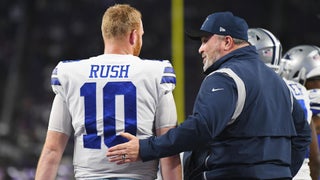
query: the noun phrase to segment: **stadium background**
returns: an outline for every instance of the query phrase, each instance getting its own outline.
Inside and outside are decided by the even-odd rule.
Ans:
[[[102,15],[107,7],[116,3],[128,3],[142,11],[145,32],[141,58],[168,59],[173,62],[177,75],[177,88],[175,92],[179,115],[179,121],[192,112],[192,106],[199,87],[203,78],[201,58],[198,52],[200,42],[192,41],[185,37],[184,28],[199,27],[206,16],[215,11],[230,11],[237,15],[246,19],[250,27],[260,27],[268,29],[276,35],[282,43],[284,52],[294,46],[302,44],[311,44],[320,46],[320,0],[303,1],[299,0],[207,0],[196,1],[192,0],[173,0],[169,1],[157,0],[59,0],[52,1],[46,0],[1,0],[0,5],[0,78],[2,84],[0,88],[0,179],[33,179],[35,167],[44,141],[51,104],[54,95],[50,86],[50,77],[52,69],[60,60],[85,58],[101,54],[103,50],[103,44],[100,32],[100,24]],[[66,150],[59,173],[59,179],[72,179],[72,143],[70,143]]]

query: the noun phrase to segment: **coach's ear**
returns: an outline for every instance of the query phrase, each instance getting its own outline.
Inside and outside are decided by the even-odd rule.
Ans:
[[[130,34],[129,41],[131,45],[134,45],[138,37],[138,35],[137,30],[133,29],[135,30],[132,30]]]

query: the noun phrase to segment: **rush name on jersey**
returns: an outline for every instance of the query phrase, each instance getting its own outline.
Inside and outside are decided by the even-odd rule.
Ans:
[[[51,84],[53,91],[65,101],[65,112],[70,113],[65,117],[70,117],[61,122],[55,122],[55,120],[49,124],[49,129],[70,135],[73,128],[75,141],[74,148],[74,163],[75,177],[87,179],[99,177],[108,178],[115,174],[120,173],[126,177],[141,179],[155,179],[158,167],[158,161],[139,162],[121,165],[109,162],[105,155],[107,148],[128,141],[119,135],[118,133],[126,131],[142,139],[154,135],[154,128],[173,126],[177,125],[177,120],[168,118],[159,119],[155,116],[161,98],[167,94],[172,92],[175,87],[176,79],[174,71],[170,62],[166,60],[143,60],[138,57],[130,55],[105,54],[88,59],[77,61],[62,61],[57,65],[52,74]]]

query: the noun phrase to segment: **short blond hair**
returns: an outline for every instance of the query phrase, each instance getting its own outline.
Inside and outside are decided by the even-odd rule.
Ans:
[[[134,29],[138,29],[140,27],[141,19],[142,17],[141,12],[127,4],[116,4],[116,5],[109,7],[106,11],[103,16],[101,28],[103,38],[106,39],[115,38],[119,38],[123,37],[132,30]]]

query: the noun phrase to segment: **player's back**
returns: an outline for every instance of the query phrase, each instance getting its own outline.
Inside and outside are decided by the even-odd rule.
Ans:
[[[60,62],[54,72],[52,78],[54,82],[53,87],[54,91],[65,99],[71,116],[75,139],[74,162],[76,177],[85,179],[114,177],[115,174],[127,177],[141,179],[155,179],[158,165],[158,161],[140,162],[121,165],[117,165],[108,161],[105,155],[107,148],[126,141],[118,135],[121,132],[125,131],[135,135],[140,138],[145,138],[154,135],[155,124],[155,116],[158,103],[163,95],[173,90],[175,86],[175,75],[172,67],[169,61],[161,61],[141,60],[140,58],[130,55],[103,55],[80,61]],[[166,124],[156,123],[162,127],[175,125],[176,124]]]

